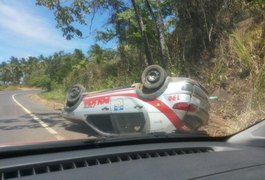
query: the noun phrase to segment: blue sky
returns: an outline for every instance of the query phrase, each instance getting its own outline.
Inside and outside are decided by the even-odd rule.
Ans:
[[[35,0],[0,0],[0,62],[9,60],[12,55],[19,58],[25,57],[42,55],[47,56],[51,55],[55,52],[62,50],[66,52],[71,52],[75,49],[82,49],[86,54],[90,46],[96,42],[95,37],[97,29],[101,30],[107,27],[103,25],[106,23],[107,14],[96,15],[91,32],[88,26],[82,27],[78,25],[83,31],[89,37],[85,39],[75,38],[69,41],[63,38],[62,33],[59,29],[56,28],[56,22],[52,12],[44,7],[38,6],[35,5]],[[114,41],[107,44],[98,43],[104,47],[110,47],[115,45]]]

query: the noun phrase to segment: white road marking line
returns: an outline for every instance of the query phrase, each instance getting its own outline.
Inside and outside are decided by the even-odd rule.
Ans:
[[[63,137],[57,133],[54,129],[51,128],[45,123],[35,115],[26,108],[20,103],[15,99],[15,95],[16,96],[20,94],[15,94],[11,96],[13,97],[12,98],[15,103],[19,106],[27,113],[43,127],[50,133],[55,136],[56,139],[59,140],[64,140],[64,137]]]

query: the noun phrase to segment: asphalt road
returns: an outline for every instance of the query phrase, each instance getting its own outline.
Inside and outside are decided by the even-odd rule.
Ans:
[[[35,94],[41,92],[37,90],[29,90],[27,91],[0,91],[0,146],[12,145],[28,143],[32,143],[63,140],[78,139],[90,138],[96,135],[89,127],[84,124],[76,124],[69,122],[61,117],[60,112],[52,109],[41,104],[37,102],[32,101],[28,96],[30,94]]]

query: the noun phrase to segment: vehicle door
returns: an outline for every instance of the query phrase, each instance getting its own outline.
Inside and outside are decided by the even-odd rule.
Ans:
[[[113,123],[116,127],[118,132],[123,133],[128,133],[139,132],[143,130],[145,124],[145,120],[144,113],[143,114],[144,109],[143,105],[140,100],[134,97],[120,96],[116,96],[118,97],[111,97],[111,118],[113,122]]]

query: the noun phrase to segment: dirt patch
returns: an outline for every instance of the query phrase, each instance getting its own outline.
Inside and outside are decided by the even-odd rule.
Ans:
[[[265,114],[265,112],[249,110],[235,118],[224,119],[222,116],[218,116],[217,114],[210,114],[210,119],[207,125],[204,126],[200,129],[205,131],[211,136],[228,136],[243,130],[260,121],[264,120]]]
[[[41,90],[41,88],[27,87],[18,87],[18,90]]]
[[[28,97],[32,100],[41,104],[45,106],[47,106],[54,109],[55,110],[60,110],[60,112],[63,108],[65,106],[61,103],[50,101],[44,99],[39,96],[40,95],[34,94],[29,94]]]
[[[212,136],[225,136],[233,134],[242,130],[264,119],[265,115],[265,111],[263,111],[264,107],[257,107],[253,108],[252,104],[252,100],[253,92],[251,82],[248,80],[237,79],[235,80],[228,80],[226,86],[217,88],[213,91],[212,95],[220,97],[216,101],[211,102],[210,117],[208,124],[200,129],[207,131],[208,134]]]

